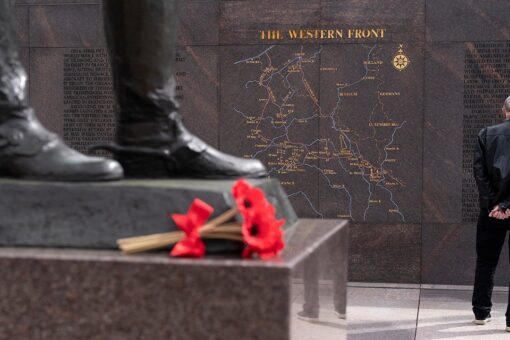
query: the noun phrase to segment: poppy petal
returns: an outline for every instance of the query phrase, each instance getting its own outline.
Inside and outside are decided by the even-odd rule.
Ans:
[[[203,257],[205,254],[205,246],[203,242],[198,238],[186,238],[176,243],[170,254],[175,257]]]

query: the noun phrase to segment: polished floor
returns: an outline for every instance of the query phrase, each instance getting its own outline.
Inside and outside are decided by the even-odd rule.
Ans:
[[[472,291],[470,287],[458,286],[381,285],[373,284],[362,284],[350,283],[348,290],[347,322],[337,319],[332,312],[332,308],[327,303],[327,286],[323,289],[325,293],[321,294],[321,315],[319,319],[312,322],[293,317],[294,339],[312,340],[340,339],[345,338],[345,329],[349,340],[420,340],[443,339],[483,340],[510,339],[510,333],[505,332],[505,313],[508,293],[506,288],[496,288],[493,295],[493,321],[485,326],[480,326],[472,324],[473,316],[471,310],[471,297]],[[302,303],[300,289],[296,287],[296,298],[294,302],[294,312],[300,311]]]

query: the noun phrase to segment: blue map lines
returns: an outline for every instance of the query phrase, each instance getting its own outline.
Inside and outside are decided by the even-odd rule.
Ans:
[[[239,98],[233,98],[231,109],[242,130],[246,131],[245,156],[262,159],[269,168],[270,175],[280,179],[300,214],[312,217],[327,218],[347,218],[361,222],[374,220],[406,222],[406,213],[401,206],[399,190],[408,187],[405,172],[399,169],[402,143],[400,135],[408,126],[407,118],[399,108],[400,91],[388,85],[385,79],[389,72],[399,72],[392,69],[383,46],[375,45],[356,46],[357,50],[349,54],[340,49],[327,46],[273,46],[265,46],[252,55],[246,55],[232,63],[242,85]]]

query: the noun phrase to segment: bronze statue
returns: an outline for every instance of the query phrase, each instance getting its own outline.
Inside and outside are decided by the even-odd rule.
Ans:
[[[268,174],[261,161],[238,158],[220,152],[190,133],[183,125],[175,95],[175,51],[177,22],[177,0],[104,0],[104,12],[105,28],[114,79],[114,88],[118,106],[116,144],[96,146],[91,150],[106,149],[112,152],[128,177],[172,178],[176,177],[203,178],[263,177]],[[0,175],[16,177],[52,180],[103,180],[120,178],[123,172],[116,161],[84,156],[69,148],[59,139],[45,130],[39,123],[25,101],[25,73],[20,64],[14,41],[11,19],[8,8],[10,0],[0,0],[0,108]]]
[[[106,35],[111,59],[116,97],[119,105],[116,145],[108,147],[124,168],[126,175],[132,177],[188,177],[201,178],[260,177],[266,175],[266,170],[260,161],[238,158],[224,154],[211,147],[189,132],[182,123],[178,104],[175,98],[175,52],[178,17],[176,0],[105,0],[103,4]]]

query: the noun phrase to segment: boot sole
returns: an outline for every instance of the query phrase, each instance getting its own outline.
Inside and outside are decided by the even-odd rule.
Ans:
[[[124,169],[125,178],[144,179],[192,179],[215,180],[225,180],[241,178],[256,179],[268,177],[268,173],[264,171],[247,175],[208,175],[202,174],[195,176],[188,174],[177,174],[170,172],[163,161],[153,160],[142,162],[136,161],[136,164],[124,162],[118,158],[117,159],[122,165]]]
[[[225,174],[212,174],[202,173],[194,174],[192,170],[188,173],[184,173],[180,170],[176,168],[174,170],[174,165],[166,159],[152,155],[128,155],[120,154],[115,156],[115,158],[122,166],[124,170],[124,174],[126,178],[143,179],[199,179],[226,180],[240,178],[261,178],[268,177],[268,174],[266,170],[248,174],[237,174],[233,175]]]
[[[21,177],[5,175],[0,174],[0,178],[19,180],[37,181],[46,182],[69,182],[76,183],[99,182],[103,182],[116,181],[120,180],[125,177],[121,174],[104,175],[96,177],[90,177],[84,178],[83,176],[77,177],[69,177],[65,178],[61,177],[45,176],[21,176]]]

